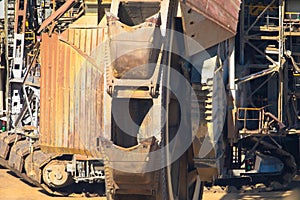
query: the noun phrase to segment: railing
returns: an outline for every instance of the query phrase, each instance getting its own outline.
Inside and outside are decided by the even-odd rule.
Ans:
[[[238,128],[240,129],[239,133],[242,134],[273,134],[271,133],[279,134],[284,133],[285,125],[276,116],[269,112],[265,112],[263,108],[238,108],[237,117],[237,121],[243,122],[242,123],[242,128]]]
[[[285,12],[284,25],[289,31],[290,32],[299,32],[299,29],[294,27],[296,25],[300,26],[300,12]]]
[[[285,19],[288,20],[300,20],[300,12],[285,12]]]
[[[264,116],[264,112],[263,108],[238,108],[237,116],[237,120],[242,122],[243,123],[243,127],[242,128],[239,132],[242,134],[258,134],[262,133],[263,127]],[[250,125],[250,122],[257,122],[255,123],[251,123]]]

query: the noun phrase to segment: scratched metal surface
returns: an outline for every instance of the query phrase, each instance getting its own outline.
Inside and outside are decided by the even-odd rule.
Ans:
[[[200,51],[210,48],[227,39],[234,37],[236,33],[240,7],[240,0],[188,0],[181,3],[181,8],[184,33],[193,40],[186,43],[187,54],[191,56]],[[193,49],[194,45],[193,44],[195,40],[202,48]]]
[[[235,35],[237,26],[241,1],[239,0],[186,0],[186,4],[190,6],[190,7],[211,20],[215,22]]]
[[[95,150],[97,143],[97,139],[103,129],[102,124],[102,110],[103,79],[101,69],[101,64],[97,58],[98,49],[103,40],[104,34],[104,28],[84,26],[86,27],[69,28],[61,34],[52,33],[51,37],[47,34],[42,34],[41,57],[41,85],[40,144],[44,151],[59,153],[77,153],[87,155],[91,155],[90,150]]]

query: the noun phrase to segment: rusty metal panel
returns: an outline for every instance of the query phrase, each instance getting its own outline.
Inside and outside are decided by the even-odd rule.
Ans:
[[[234,34],[236,33],[236,30],[238,21],[240,6],[241,0],[186,0],[186,3],[189,7],[205,17],[216,23],[225,29]]]
[[[160,158],[156,157],[150,155],[150,152],[156,151],[158,147],[156,144],[156,139],[153,137],[143,141],[140,144],[130,148],[130,149],[121,148],[109,142],[104,143],[105,147],[110,149],[106,155],[109,159],[107,163],[105,172],[107,177],[106,182],[108,188],[112,186],[116,188],[116,194],[133,194],[152,195],[153,191],[158,191],[158,183],[159,175],[160,171],[154,171],[148,170],[160,162]],[[116,156],[116,154],[125,155],[121,157]],[[125,168],[128,171],[124,171]]]
[[[104,39],[104,28],[98,27],[91,27],[77,28],[71,27],[61,34],[52,34],[50,37],[47,33],[42,35],[41,54],[41,91],[40,140],[39,140],[42,150],[49,152],[60,153],[74,153],[87,155],[91,155],[89,150],[96,149],[96,140],[100,135],[102,128],[101,118],[102,114],[102,103],[100,95],[103,93],[103,77],[100,64],[96,62],[98,56],[95,52]]]
[[[185,3],[181,3],[181,7],[184,33],[190,38],[197,41],[204,49],[206,49],[234,36],[236,34],[237,24],[238,23],[240,0],[232,0],[228,1],[222,0],[196,0],[194,1],[188,0]],[[188,45],[194,42],[188,41],[186,43],[188,51],[187,52],[190,56],[198,52],[193,49],[193,45],[190,46]]]

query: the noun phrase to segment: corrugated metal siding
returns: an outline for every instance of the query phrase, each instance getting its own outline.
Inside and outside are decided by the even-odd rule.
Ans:
[[[90,155],[90,150],[96,150],[96,143],[103,129],[101,115],[102,117],[102,106],[103,82],[102,73],[100,72],[101,64],[96,62],[96,56],[94,52],[103,41],[104,33],[104,28],[70,28],[60,35],[53,34],[50,38],[48,34],[42,34],[41,57],[41,85],[40,144],[42,149],[49,152],[62,153],[77,153]]]

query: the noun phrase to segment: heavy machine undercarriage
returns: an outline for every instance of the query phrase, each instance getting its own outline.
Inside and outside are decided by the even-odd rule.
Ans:
[[[283,188],[291,182],[299,167],[299,80],[298,43],[300,20],[300,3],[295,0],[234,1],[174,0],[114,0],[110,1],[80,0],[45,0],[1,0],[0,5],[0,50],[1,56],[0,107],[2,127],[0,135],[0,163],[28,181],[42,187],[50,193],[67,195],[75,190],[80,192],[103,188],[108,199],[202,199],[204,184],[230,185],[239,186],[260,183]]]

